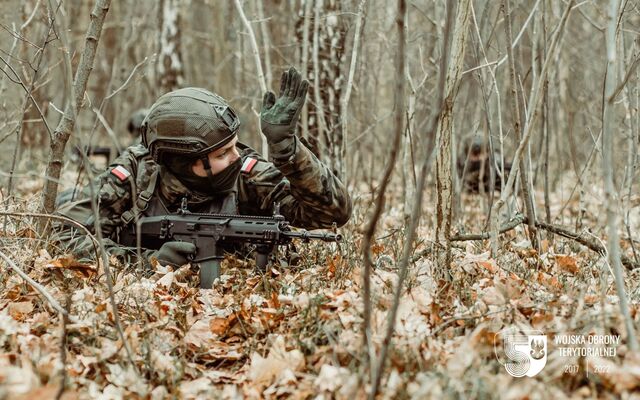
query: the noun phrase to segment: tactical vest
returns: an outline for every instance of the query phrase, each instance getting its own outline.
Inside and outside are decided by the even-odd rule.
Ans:
[[[152,216],[165,215],[169,213],[175,213],[179,204],[174,200],[168,205],[169,199],[163,199],[161,187],[163,175],[170,174],[158,165],[154,163],[154,169],[149,178],[142,187],[137,188],[138,193],[134,200],[132,198],[132,208],[122,213],[120,218],[124,228],[141,216]],[[224,197],[220,197],[199,195],[188,192],[183,193],[189,202],[189,211],[203,213],[211,213],[234,214],[238,214],[238,203],[237,196],[239,179],[236,181],[235,188]],[[144,157],[144,161],[148,166],[151,161],[147,153],[135,161],[137,167]],[[190,202],[194,197],[198,200],[194,202]],[[113,170],[119,166],[111,167]],[[138,169],[137,173],[143,172]],[[134,176],[130,178],[137,180]]]

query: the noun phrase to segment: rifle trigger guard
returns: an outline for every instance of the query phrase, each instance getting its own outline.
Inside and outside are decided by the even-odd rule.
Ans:
[[[166,239],[171,237],[171,228],[173,224],[167,219],[166,218],[161,221],[160,228],[160,233],[159,238],[162,239]]]

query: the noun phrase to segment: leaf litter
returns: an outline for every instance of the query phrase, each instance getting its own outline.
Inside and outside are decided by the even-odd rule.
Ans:
[[[363,319],[362,265],[359,249],[365,207],[359,207],[345,232],[345,248],[307,244],[299,267],[282,264],[260,274],[247,261],[228,257],[222,265],[225,273],[211,290],[199,290],[197,269],[188,265],[175,269],[158,265],[151,277],[142,277],[132,268],[120,268],[115,275],[115,297],[124,334],[133,351],[131,363],[116,329],[104,274],[98,266],[40,247],[34,252],[34,232],[21,226],[3,236],[3,248],[27,274],[44,286],[60,304],[69,304],[65,369],[69,385],[64,398],[133,399],[195,398],[365,398],[368,386],[363,383],[362,323]],[[565,334],[625,334],[612,278],[602,257],[563,239],[545,240],[540,254],[535,252],[521,230],[501,236],[502,252],[491,259],[487,242],[470,242],[454,248],[454,261],[451,267],[452,283],[443,287],[432,279],[434,263],[428,255],[413,262],[401,302],[380,398],[630,398],[640,387],[640,356],[628,350],[624,339],[613,358],[578,357],[569,359],[553,354],[553,336]],[[60,382],[61,320],[55,311],[28,285],[2,268],[0,302],[0,398],[55,398]],[[402,212],[394,208],[384,215],[378,241],[372,250],[377,266],[372,278],[372,355],[380,352],[397,277],[396,263],[401,249]],[[549,339],[549,357],[545,369],[533,379],[511,379],[495,356],[496,332],[511,325],[544,331]],[[639,274],[629,273],[626,277],[632,315],[637,325],[640,294],[637,290]],[[584,365],[603,365],[602,371],[563,373],[564,364]],[[481,230],[478,208],[465,217],[466,231]],[[433,235],[427,220],[418,229],[422,245]]]

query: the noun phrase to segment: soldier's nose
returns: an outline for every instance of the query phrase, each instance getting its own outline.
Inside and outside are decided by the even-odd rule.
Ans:
[[[233,149],[232,158],[232,162],[235,162],[239,157],[240,159],[240,155],[237,147],[234,147]]]

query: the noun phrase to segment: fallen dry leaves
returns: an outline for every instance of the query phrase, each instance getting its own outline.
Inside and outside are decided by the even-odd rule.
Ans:
[[[83,263],[65,255],[51,255],[45,250],[12,253],[30,275],[44,285],[61,304],[69,304],[66,371],[69,385],[64,399],[267,398],[330,398],[354,400],[367,397],[362,381],[362,271],[357,234],[345,242],[354,248],[340,254],[324,245],[306,248],[301,267],[272,268],[264,275],[254,272],[249,262],[228,257],[223,264],[224,274],[212,290],[198,290],[197,270],[187,265],[176,270],[158,265],[152,277],[141,277],[131,268],[115,268],[115,296],[124,333],[133,353],[130,360],[114,325],[114,316],[104,278],[94,264]],[[496,332],[513,324],[550,333],[587,330],[589,326],[605,324],[611,332],[624,332],[611,279],[585,267],[597,263],[597,255],[545,240],[539,255],[521,233],[509,234],[501,256],[492,258],[486,244],[468,243],[454,250],[453,283],[443,287],[432,279],[433,261],[427,257],[419,260],[410,268],[407,288],[401,299],[381,398],[442,398],[447,396],[497,398],[624,397],[639,389],[640,367],[636,356],[627,350],[610,359],[581,359],[576,362],[606,365],[609,373],[560,373],[561,360],[550,358],[549,365],[538,377],[522,382],[509,377],[495,358]],[[61,324],[58,316],[33,289],[13,275],[0,275],[0,347],[0,398],[54,398],[59,386]],[[395,260],[400,248],[397,234],[375,243],[372,253],[378,265],[372,276],[372,355],[381,349],[397,277]],[[400,230],[401,211],[394,209],[384,216],[382,225],[392,233]],[[26,229],[6,235],[10,238],[31,239],[34,233]],[[631,302],[632,314],[638,319],[637,292]],[[421,225],[419,234],[428,237],[433,232]]]
[[[579,271],[578,263],[576,258],[570,255],[555,255],[555,259],[557,264],[561,271],[567,272],[571,274],[577,274]]]

